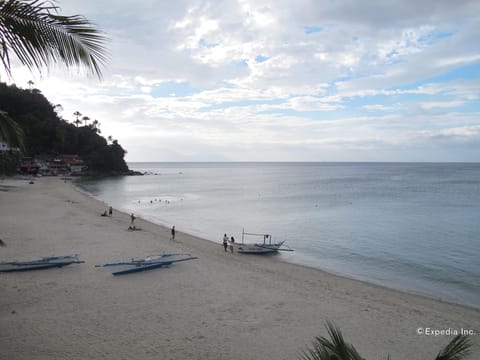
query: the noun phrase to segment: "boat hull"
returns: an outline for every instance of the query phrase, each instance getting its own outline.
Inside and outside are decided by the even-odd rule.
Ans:
[[[111,263],[100,265],[96,265],[96,267],[104,267],[112,268],[113,272],[111,273],[116,276],[121,275],[146,271],[162,267],[168,266],[174,263],[195,259],[198,257],[192,257],[187,254],[164,254],[159,256],[149,257],[145,259],[122,262]]]
[[[59,257],[51,257],[43,258],[35,260],[20,262],[0,262],[0,272],[15,272],[46,269],[57,267],[62,267],[67,266],[74,263],[83,263],[83,261],[79,261],[78,256],[63,256]]]
[[[188,258],[175,260],[161,261],[156,263],[152,263],[141,265],[137,264],[129,267],[123,270],[112,272],[112,274],[116,276],[123,275],[151,270],[162,267],[165,267],[175,263],[189,260],[196,259],[196,257],[192,257]]]
[[[235,244],[233,245],[236,252],[244,254],[260,254],[258,255],[266,254],[270,254],[278,252],[282,246],[284,242],[278,242],[280,243],[265,244],[261,243],[245,244]]]

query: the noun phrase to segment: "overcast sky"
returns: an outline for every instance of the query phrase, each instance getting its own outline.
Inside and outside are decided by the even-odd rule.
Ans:
[[[104,71],[104,81],[53,70],[41,77],[33,76],[23,69],[16,69],[13,75],[18,86],[26,87],[30,78],[52,103],[64,105],[63,118],[73,122],[75,110],[101,123],[102,136],[112,135],[128,150],[127,161],[480,161],[480,1],[404,0],[337,0],[245,0],[241,1],[159,0],[126,1],[122,0],[67,0],[58,2],[64,15],[83,14],[109,36],[109,61]]]

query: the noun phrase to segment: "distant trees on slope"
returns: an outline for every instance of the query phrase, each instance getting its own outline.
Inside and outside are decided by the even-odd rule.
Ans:
[[[97,173],[113,174],[129,172],[128,167],[124,159],[126,152],[118,142],[108,143],[106,139],[99,135],[96,126],[82,126],[78,127],[59,118],[55,111],[56,105],[51,104],[39,91],[35,92],[18,88],[14,85],[9,86],[0,82],[0,103],[4,112],[17,123],[19,128],[25,134],[24,141],[25,154],[31,156],[53,156],[57,154],[77,154],[84,160],[91,171]]]
[[[63,16],[59,14],[60,8],[50,1],[34,0],[0,0],[0,60],[9,77],[12,77],[11,60],[11,55],[15,55],[21,63],[31,70],[38,70],[39,72],[59,62],[64,64],[68,68],[83,68],[102,78],[101,68],[106,59],[106,37],[89,21],[81,15]],[[0,137],[10,145],[21,144],[23,140],[21,134],[9,117],[5,116],[6,109],[0,104]],[[31,91],[34,83],[30,79],[28,83]]]

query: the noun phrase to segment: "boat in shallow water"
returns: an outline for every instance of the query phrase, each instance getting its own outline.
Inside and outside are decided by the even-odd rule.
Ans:
[[[49,268],[58,267],[58,268],[70,265],[76,263],[84,263],[84,261],[80,261],[78,255],[73,255],[69,256],[46,257],[38,259],[27,261],[0,262],[0,272],[13,272],[35,270],[45,269]]]
[[[272,239],[272,234],[254,233],[248,233],[242,230],[242,243],[229,242],[236,252],[244,254],[269,254],[276,253],[279,251],[294,251],[285,245],[284,246],[285,241],[275,242]],[[263,237],[263,242],[251,243],[245,243],[245,238],[248,236]]]
[[[146,271],[151,270],[156,268],[165,267],[175,263],[196,259],[198,257],[193,257],[188,254],[164,254],[160,255],[156,255],[147,257],[144,259],[135,260],[112,263],[109,263],[101,265],[96,265],[96,267],[106,267],[111,268],[115,271],[112,272],[113,275],[123,275],[133,273]]]

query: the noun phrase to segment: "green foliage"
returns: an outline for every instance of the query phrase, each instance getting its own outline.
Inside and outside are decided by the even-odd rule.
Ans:
[[[76,126],[60,119],[54,110],[55,106],[50,103],[39,91],[32,91],[20,89],[15,86],[9,86],[0,82],[0,106],[19,126],[25,134],[25,150],[27,156],[54,156],[60,154],[78,154],[86,163],[91,173],[120,174],[130,171],[124,160],[125,150],[116,142],[109,145],[105,139],[97,133],[96,129],[86,126]]]
[[[339,328],[335,327],[332,323],[327,322],[327,330],[330,338],[322,337],[316,337],[311,348],[307,346],[307,350],[302,353],[300,357],[301,360],[364,360],[353,346],[345,341]],[[471,343],[470,338],[463,335],[458,335],[443,349],[439,352],[435,360],[459,360],[466,359],[470,353]],[[389,355],[386,359],[390,359]]]
[[[364,360],[364,358],[360,356],[354,346],[346,342],[345,341],[340,330],[328,321],[326,327],[330,337],[330,339],[323,337],[316,337],[313,343],[313,348],[308,348],[302,355],[301,359],[306,360]]]
[[[469,338],[461,335],[457,335],[446,347],[439,352],[435,360],[458,360],[465,359],[470,353],[471,343]]]
[[[59,8],[49,1],[33,0],[0,0],[0,58],[7,73],[11,76],[10,52],[16,55],[20,62],[31,70],[36,69],[40,71],[45,67],[54,63],[63,62],[68,68],[79,67],[84,67],[101,78],[101,65],[105,63],[105,46],[106,38],[86,19],[81,15],[65,16],[59,15]]]
[[[20,164],[20,160],[21,156],[19,152],[17,151],[0,151],[0,175],[11,175],[15,174],[16,170]]]
[[[22,128],[5,112],[0,110],[0,140],[2,140],[12,148],[18,148],[22,153],[25,149],[24,144],[24,134]]]

